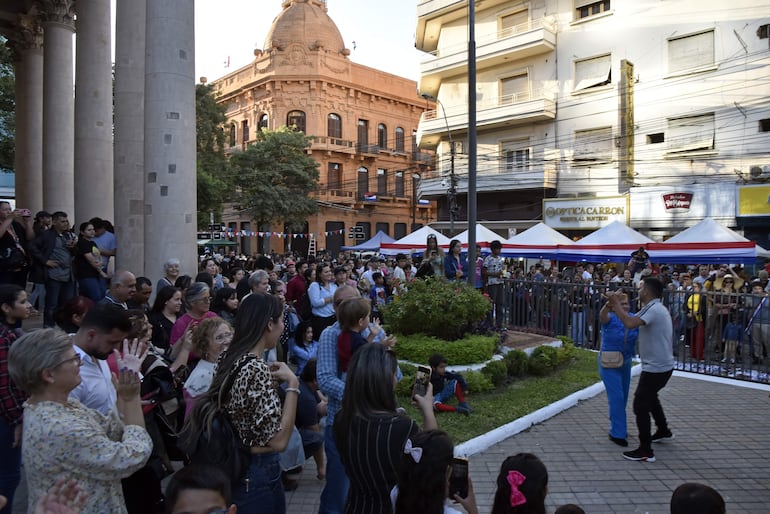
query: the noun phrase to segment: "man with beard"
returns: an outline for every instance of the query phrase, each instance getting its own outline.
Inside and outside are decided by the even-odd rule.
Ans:
[[[131,322],[128,312],[119,306],[112,304],[97,304],[90,308],[84,317],[78,332],[72,338],[75,352],[80,356],[82,365],[80,369],[81,383],[70,393],[70,397],[74,398],[87,407],[92,408],[106,415],[114,408],[116,400],[116,392],[112,382],[112,376],[106,360],[120,345],[131,329]],[[141,364],[143,345],[133,344],[129,350],[127,341],[124,348],[123,363],[137,373]]]

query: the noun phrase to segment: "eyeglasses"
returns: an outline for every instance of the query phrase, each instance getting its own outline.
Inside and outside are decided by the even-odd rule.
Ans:
[[[60,362],[53,367],[53,369],[57,368],[65,364],[70,363],[76,363],[78,367],[82,366],[83,362],[81,355],[77,355],[71,358],[67,359],[66,359]]]

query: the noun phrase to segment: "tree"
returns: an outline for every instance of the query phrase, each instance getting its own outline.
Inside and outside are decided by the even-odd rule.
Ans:
[[[316,189],[319,175],[317,162],[307,155],[306,149],[310,147],[310,141],[303,133],[284,127],[274,131],[264,130],[257,133],[257,142],[249,146],[245,151],[233,154],[229,163],[239,191],[238,200],[240,207],[248,211],[259,226],[275,221],[282,220],[290,230],[300,230],[309,216],[317,211],[316,201],[308,195]]]
[[[7,172],[12,172],[14,168],[15,142],[15,78],[11,52],[6,39],[0,37],[0,171]]]
[[[225,106],[217,104],[212,92],[212,86],[200,84],[196,86],[196,118],[197,184],[197,191],[198,225],[200,229],[207,226],[209,222],[210,212],[214,212],[216,219],[221,219],[222,207],[225,202],[231,200],[229,192],[233,191],[232,182],[229,178],[229,164],[224,152],[225,133],[223,127],[226,120],[225,113]]]

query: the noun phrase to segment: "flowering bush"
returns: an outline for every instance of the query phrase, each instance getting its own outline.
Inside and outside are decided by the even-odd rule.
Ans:
[[[384,316],[390,332],[406,335],[420,333],[430,335],[449,341],[454,341],[470,331],[475,324],[484,318],[491,308],[490,302],[478,291],[464,282],[450,282],[438,279],[431,278],[427,280],[418,280],[409,284],[409,290],[398,297],[396,301],[384,307]]]

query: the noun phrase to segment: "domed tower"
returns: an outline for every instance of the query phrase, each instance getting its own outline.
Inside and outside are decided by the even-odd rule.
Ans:
[[[285,0],[282,5],[283,10],[274,20],[266,36],[262,53],[270,55],[275,66],[290,66],[301,72],[327,64],[336,67],[330,61],[348,61],[349,50],[345,48],[342,36],[334,21],[328,16],[326,2],[322,0]]]

